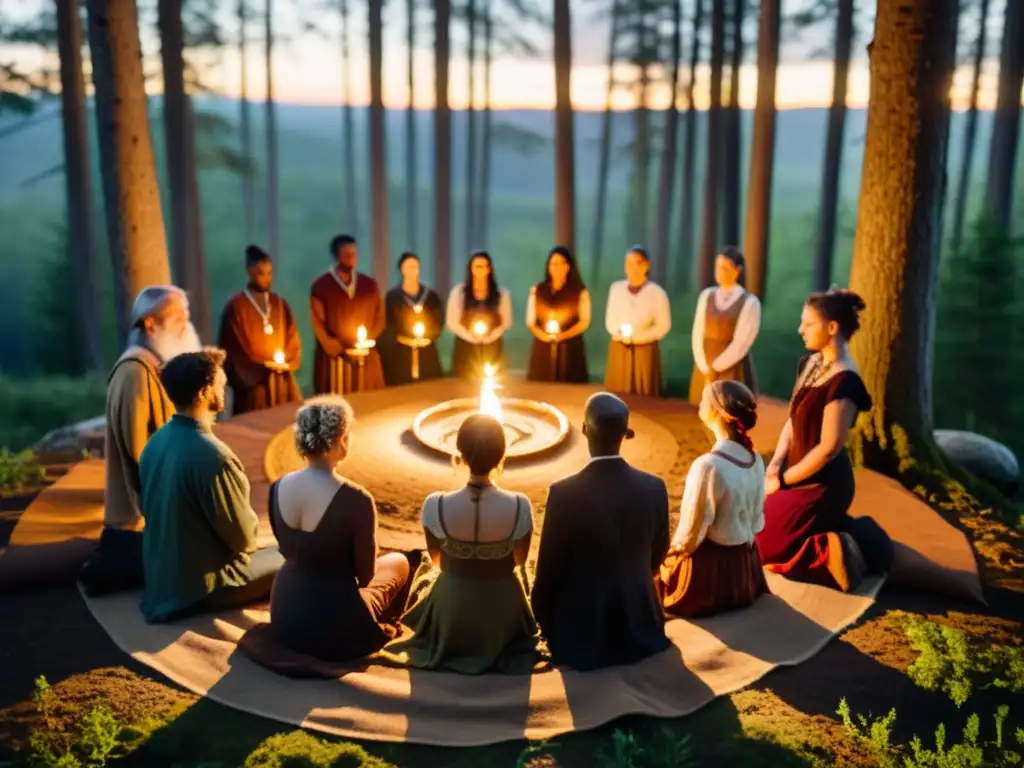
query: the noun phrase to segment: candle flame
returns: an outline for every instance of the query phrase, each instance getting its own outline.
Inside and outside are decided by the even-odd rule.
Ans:
[[[357,330],[357,341],[361,343],[367,341],[367,332],[365,326],[360,325]]]
[[[545,329],[547,333],[553,336],[558,334],[560,330],[560,323],[556,320],[548,320],[545,326]]]
[[[501,423],[503,423],[503,414],[500,400],[497,394],[497,390],[498,386],[495,379],[496,369],[494,365],[489,363],[484,365],[484,378],[481,387],[479,412],[493,417]]]
[[[628,339],[632,337],[633,331],[632,325],[628,324],[623,324],[620,328],[620,335],[624,338]]]
[[[473,326],[473,333],[478,337],[483,337],[487,332],[487,325],[482,321],[477,321]]]
[[[413,328],[413,335],[418,339],[422,339],[425,333],[425,328],[424,323],[420,322],[416,322]]]
[[[274,362],[279,365],[283,365],[285,362],[285,356],[283,351],[276,351],[273,356]]]

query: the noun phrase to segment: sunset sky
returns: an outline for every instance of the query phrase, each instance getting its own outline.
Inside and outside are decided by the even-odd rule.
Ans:
[[[342,102],[342,86],[339,39],[340,20],[337,14],[304,12],[306,20],[313,23],[319,32],[302,32],[296,4],[275,3],[278,34],[283,38],[274,51],[275,95],[280,102],[333,105]],[[550,108],[555,103],[550,31],[509,17],[497,19],[496,28],[516,28],[540,50],[535,57],[501,52],[492,67],[492,104],[495,109]],[[831,101],[832,69],[830,62],[815,57],[831,46],[832,23],[826,23],[784,43],[777,81],[777,105],[783,109],[827,106]],[[572,97],[577,110],[603,110],[608,70],[604,64],[609,22],[594,16],[595,3],[576,3],[573,34],[574,54]],[[385,15],[384,98],[388,107],[403,107],[408,103],[405,4],[390,0]],[[355,2],[351,41],[352,102],[362,106],[370,101],[364,2]],[[433,69],[431,13],[421,12],[419,36],[424,45],[416,54],[417,81],[413,102],[418,108],[433,108]],[[240,57],[234,44],[211,59],[203,81],[224,95],[234,97],[240,92]],[[460,110],[467,104],[468,78],[463,25],[454,22],[449,94],[452,107]],[[256,19],[249,30],[248,91],[251,98],[262,99],[265,93],[261,25]],[[868,35],[863,34],[857,39],[855,64],[850,78],[848,104],[852,107],[866,106],[869,88],[864,47]],[[979,100],[983,109],[992,108],[998,64],[993,55],[987,62]],[[751,62],[741,72],[740,104],[751,108],[755,98],[756,70]],[[42,52],[9,47],[0,57],[33,66],[46,60]],[[1003,2],[992,3],[988,50],[994,55],[998,50]],[[963,67],[954,80],[953,107],[963,109],[970,84],[970,71]],[[143,18],[143,46],[158,68],[158,45],[151,22]],[[617,90],[613,105],[620,110],[633,108],[635,96],[625,88]],[[707,103],[707,71],[704,67],[698,75],[696,102],[701,108]],[[669,89],[663,84],[654,87],[650,106],[662,108],[668,104]],[[976,21],[966,16],[962,21],[961,47],[976,36]],[[238,41],[237,20],[227,13],[222,19],[229,41]],[[757,27],[752,19],[747,32],[747,61],[752,62]],[[624,64],[616,67],[617,79],[632,79],[632,68]],[[475,84],[478,104],[483,97],[482,64]],[[807,4],[799,0],[783,3],[787,14]],[[868,29],[873,20],[863,13],[860,28]],[[18,16],[25,15],[34,3],[25,2]],[[160,92],[159,81],[150,90]]]

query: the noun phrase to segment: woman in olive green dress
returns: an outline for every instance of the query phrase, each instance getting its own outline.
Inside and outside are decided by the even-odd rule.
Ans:
[[[422,506],[422,522],[432,563],[422,566],[414,577],[409,608],[401,621],[412,631],[386,645],[381,655],[413,667],[473,674],[488,673],[529,674],[541,658],[537,648],[539,632],[530,607],[522,568],[527,558],[533,531],[530,501],[525,496],[498,488],[490,477],[504,459],[506,443],[503,427],[491,416],[476,413],[464,421],[457,435],[457,451],[471,473],[468,484],[458,492],[430,494]]]

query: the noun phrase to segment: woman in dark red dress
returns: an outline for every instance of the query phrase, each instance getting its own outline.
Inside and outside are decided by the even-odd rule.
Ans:
[[[550,251],[545,268],[545,279],[531,288],[526,315],[527,326],[534,336],[527,376],[528,380],[586,383],[589,379],[584,334],[591,322],[591,303],[590,296],[579,274],[572,253],[563,246],[557,246]]]
[[[765,527],[755,538],[765,568],[795,580],[821,584],[847,591],[855,589],[865,573],[887,571],[893,554],[891,540],[873,519],[849,517],[855,486],[853,467],[845,449],[846,438],[859,412],[871,409],[871,399],[848,352],[848,341],[859,327],[859,313],[865,306],[861,297],[849,291],[836,289],[810,295],[804,305],[799,331],[810,354],[800,360],[797,381],[790,405],[790,417],[782,431],[774,455],[766,471]]]

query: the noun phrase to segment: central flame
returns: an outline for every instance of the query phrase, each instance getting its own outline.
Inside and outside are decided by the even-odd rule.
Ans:
[[[495,378],[496,370],[494,365],[489,363],[484,366],[484,378],[481,386],[479,412],[493,417],[501,423],[503,423],[503,417],[501,403],[497,393],[498,385]]]

